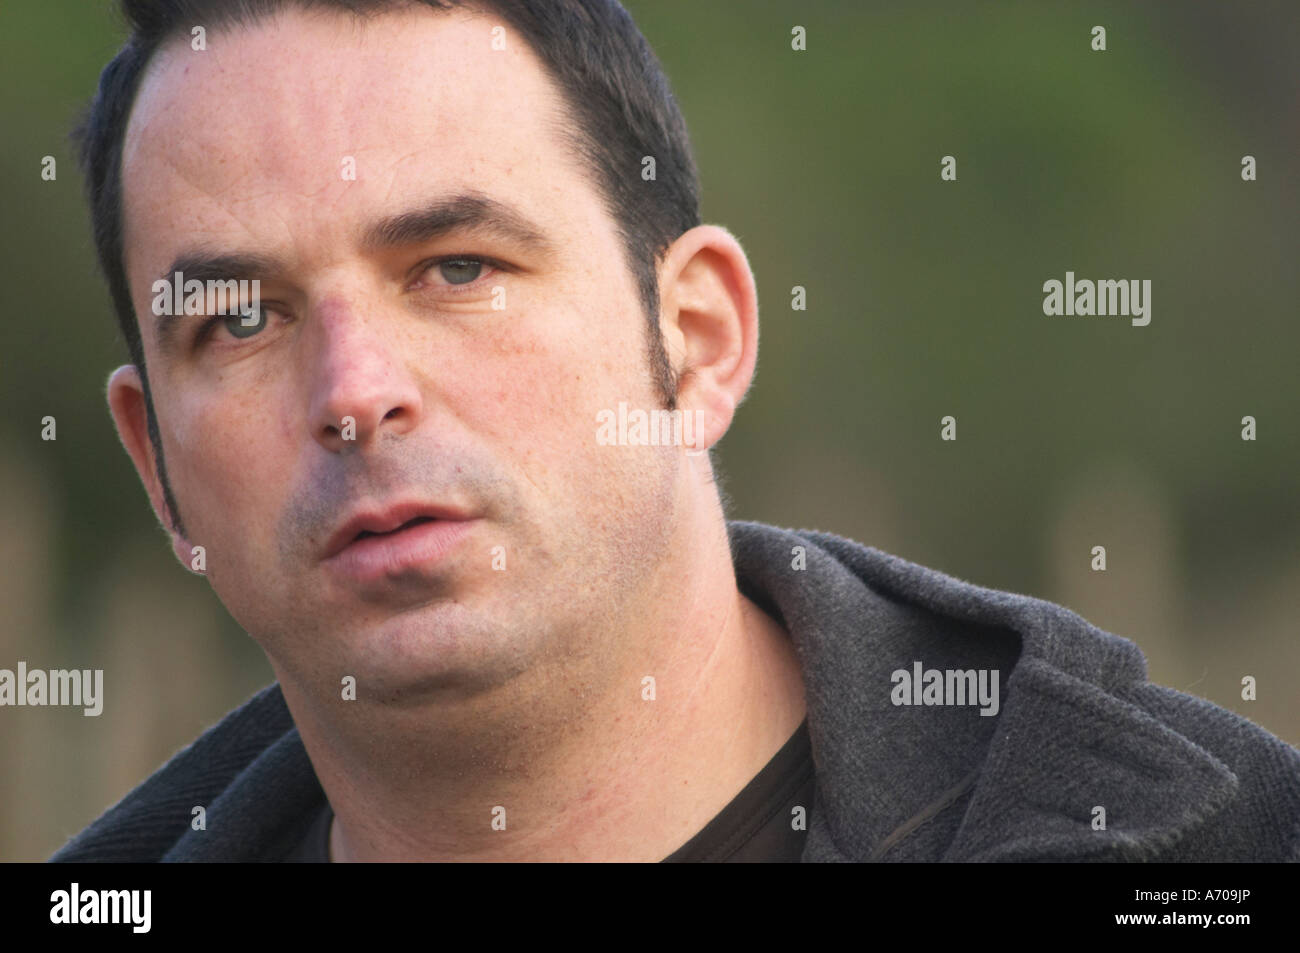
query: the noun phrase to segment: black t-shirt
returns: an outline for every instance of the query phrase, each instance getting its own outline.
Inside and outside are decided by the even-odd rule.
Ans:
[[[729,804],[686,843],[665,858],[664,862],[799,862],[802,853],[815,794],[815,776],[806,719],[780,750]],[[317,815],[303,839],[284,861],[322,863],[329,860],[329,833],[333,814],[327,803]]]

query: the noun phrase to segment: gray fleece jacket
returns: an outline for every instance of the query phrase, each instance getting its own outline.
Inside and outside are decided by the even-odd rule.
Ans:
[[[1196,697],[1147,682],[1145,658],[1135,645],[1050,602],[976,586],[831,534],[734,521],[728,525],[739,588],[785,626],[795,644],[807,689],[807,717],[817,779],[803,861],[1279,861],[1300,859],[1300,752],[1248,720]],[[53,855],[51,861],[279,861],[300,839],[325,798],[277,683],[223,718]],[[206,831],[190,829],[195,805],[207,806]]]

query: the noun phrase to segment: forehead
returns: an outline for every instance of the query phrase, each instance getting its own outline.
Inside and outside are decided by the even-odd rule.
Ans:
[[[469,188],[505,199],[545,222],[587,183],[555,132],[566,119],[560,95],[525,41],[494,17],[463,10],[439,12],[420,7],[385,13],[363,21],[335,11],[303,11],[291,7],[259,23],[208,33],[205,51],[193,51],[187,35],[158,50],[141,85],[124,138],[123,178],[126,267],[133,286],[152,282],[177,247],[200,242],[270,245],[305,266],[324,265],[341,253],[348,228],[388,212],[406,211],[412,200]],[[494,49],[494,27],[504,29],[504,49]]]

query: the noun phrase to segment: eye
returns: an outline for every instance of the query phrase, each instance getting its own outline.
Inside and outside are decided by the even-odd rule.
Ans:
[[[259,307],[254,314],[251,310],[238,314],[225,316],[221,319],[229,332],[233,337],[242,339],[254,336],[266,328],[269,322],[268,311],[265,307]]]
[[[497,270],[508,271],[508,267],[493,259],[480,256],[457,254],[433,260],[424,265],[420,275],[420,281],[431,289],[441,289],[457,295],[462,287],[469,294],[469,287],[475,285],[484,273]]]
[[[267,330],[272,323],[276,310],[261,304],[255,312],[247,310],[227,315],[212,315],[205,320],[196,334],[194,345],[196,349],[210,345],[220,347],[234,347],[238,345],[226,340],[227,336],[238,341],[252,338]]]
[[[483,269],[484,263],[477,259],[466,258],[441,261],[437,266],[442,277],[452,284],[465,284],[473,281],[479,276]]]

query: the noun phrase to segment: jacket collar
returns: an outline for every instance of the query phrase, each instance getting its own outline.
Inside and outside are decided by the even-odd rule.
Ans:
[[[728,524],[739,587],[787,626],[803,666],[818,794],[803,860],[1000,861],[1100,859],[1147,860],[1173,845],[1232,798],[1240,782],[1222,762],[1139,707],[1162,689],[1148,684],[1145,660],[1135,644],[1099,629],[1063,607],[1021,595],[985,589],[832,534],[782,529],[755,523]],[[898,706],[890,701],[891,673],[919,661],[928,669],[999,668],[1001,687],[997,717],[981,716],[975,707]],[[937,842],[920,834],[945,807],[963,813],[950,815],[956,833]],[[1105,808],[1105,830],[1093,830],[1096,807]]]
[[[858,861],[878,859],[976,861],[1151,859],[1223,806],[1239,785],[1236,777],[1217,759],[1140,708],[1147,686],[1145,661],[1138,647],[1049,602],[976,586],[832,534],[781,529],[757,523],[728,523],[738,586],[790,632],[803,669],[818,790],[803,860]],[[188,829],[164,856],[166,860],[264,860],[282,856],[300,837],[325,798],[279,689],[273,684],[242,712],[244,724],[230,727],[259,753],[208,806],[206,827],[222,837]],[[996,668],[1001,676],[997,716],[983,717],[975,707],[896,706],[890,701],[891,673],[920,661],[928,669]],[[929,822],[946,810],[955,813],[939,839]],[[1106,830],[1093,830],[1093,811],[1098,805],[1106,811]]]

